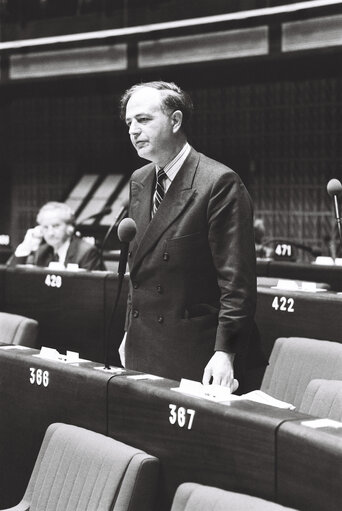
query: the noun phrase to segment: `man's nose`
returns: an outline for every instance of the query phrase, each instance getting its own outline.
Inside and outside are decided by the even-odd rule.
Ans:
[[[138,122],[134,120],[132,120],[130,124],[129,130],[129,134],[131,135],[135,135],[139,133],[140,133],[140,127]]]

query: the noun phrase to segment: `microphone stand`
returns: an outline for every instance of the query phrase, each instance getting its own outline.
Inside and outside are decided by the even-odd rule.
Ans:
[[[339,212],[339,207],[337,194],[334,194],[333,199],[334,197],[334,205],[336,221],[339,235],[340,247],[342,251],[342,237],[341,218]]]
[[[109,341],[111,328],[118,306],[123,282],[126,271],[127,261],[128,256],[129,244],[133,239],[136,234],[136,225],[133,219],[129,218],[124,218],[118,226],[118,237],[121,243],[121,248],[118,269],[118,286],[115,300],[108,323],[107,329],[105,329],[105,334],[104,343],[105,341],[104,351],[105,365],[104,370],[110,370],[109,357]]]
[[[125,261],[124,265],[120,259],[118,270],[118,286],[115,300],[111,312],[105,333],[104,340],[104,369],[109,370],[111,369],[109,361],[109,338],[112,324],[114,319],[116,315],[117,310],[121,293],[122,286],[125,274],[125,268],[127,260],[128,250],[128,243],[121,242],[121,254],[123,254],[123,258]]]

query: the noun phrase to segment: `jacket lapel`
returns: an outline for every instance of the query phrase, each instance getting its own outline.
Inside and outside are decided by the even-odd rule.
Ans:
[[[199,159],[199,155],[193,148],[188,157],[172,183],[152,220],[150,222],[151,208],[151,199],[153,191],[153,185],[155,178],[154,166],[152,166],[153,171],[152,177],[146,178],[145,187],[140,189],[139,198],[137,194],[132,202],[132,215],[137,221],[137,234],[136,241],[138,245],[131,267],[131,275],[146,254],[150,251],[170,225],[178,218],[187,206],[190,201],[193,200],[196,191],[192,186]],[[132,198],[135,196],[132,188]]]
[[[149,224],[151,219],[151,205],[155,179],[155,166],[152,164],[145,168],[143,176],[140,181],[131,181],[130,215],[135,220],[137,227],[137,234],[135,239],[136,243],[140,243]]]
[[[72,237],[67,251],[64,264],[65,264],[66,267],[67,265],[70,261],[72,261],[76,260],[75,256],[76,248],[75,238],[73,237]]]

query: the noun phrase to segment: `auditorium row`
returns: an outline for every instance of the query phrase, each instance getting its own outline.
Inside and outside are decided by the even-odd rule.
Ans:
[[[111,363],[120,364],[117,351],[124,333],[124,321],[128,288],[128,275],[125,276],[115,317],[112,317],[112,311],[118,288],[118,276],[115,272],[55,271],[45,268],[21,266],[10,268],[0,265],[0,311],[22,315],[38,321],[39,329],[36,347],[47,346],[52,347],[63,353],[68,349],[80,353],[80,357],[95,361],[103,361],[105,346],[109,339],[110,347]],[[330,340],[342,343],[342,332],[341,267],[308,266],[311,272],[306,279],[298,280],[300,273],[305,274],[306,265],[291,263],[268,263],[267,269],[278,268],[278,277],[268,276],[264,266],[258,264],[258,295],[256,315],[256,322],[260,332],[264,352],[269,356],[276,338],[296,336]],[[335,282],[335,287],[330,286],[329,282]]]
[[[259,393],[238,397],[223,395],[198,396],[178,382],[112,366],[110,370],[105,370],[102,364],[72,357],[57,357],[47,351],[12,345],[0,345],[1,385],[0,401],[2,442],[0,452],[2,466],[6,467],[1,478],[1,507],[17,504],[23,496],[45,433],[50,424],[61,422],[84,428],[140,449],[159,460],[155,505],[150,508],[160,511],[169,510],[176,490],[184,482],[192,482],[254,496],[302,510],[339,510],[342,496],[340,483],[342,450],[341,403],[335,396],[341,395],[342,347],[339,343],[298,338],[277,340]],[[266,395],[276,398],[271,405],[261,399]],[[71,474],[67,485],[73,485]]]
[[[264,348],[270,358],[259,392],[240,398],[219,394],[197,395],[191,382],[179,382],[123,369],[114,353],[122,338],[127,284],[125,279],[119,311],[109,331],[113,301],[117,290],[117,275],[109,272],[75,272],[23,267],[9,268],[2,266],[0,270],[1,310],[9,316],[22,315],[37,321],[38,330],[33,327],[33,342],[2,340],[7,343],[0,346],[1,382],[0,403],[2,442],[0,452],[2,466],[6,466],[1,482],[1,508],[17,505],[23,496],[47,428],[52,423],[65,423],[86,429],[143,451],[158,460],[154,511],[170,511],[179,484],[190,482],[234,492],[253,496],[303,511],[339,511],[342,500],[340,485],[342,450],[341,410],[342,352],[341,293],[330,289],[327,283],[258,276],[258,305],[256,317]],[[109,338],[111,343],[111,369],[104,369],[104,352]],[[185,487],[188,491],[211,492],[209,488]]]

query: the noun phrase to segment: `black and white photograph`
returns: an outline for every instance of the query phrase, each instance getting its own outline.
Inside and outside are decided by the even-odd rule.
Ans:
[[[342,511],[342,0],[0,0],[0,465],[0,511]]]

